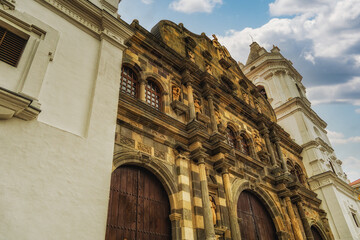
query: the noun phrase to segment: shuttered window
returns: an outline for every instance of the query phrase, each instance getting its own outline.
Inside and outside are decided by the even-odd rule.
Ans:
[[[0,61],[2,61],[15,67],[16,67],[27,42],[27,40],[1,27],[0,28]]]

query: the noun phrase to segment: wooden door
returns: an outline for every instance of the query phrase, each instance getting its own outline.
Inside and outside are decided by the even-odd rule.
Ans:
[[[241,222],[239,223],[241,235],[241,238],[245,240],[273,240],[277,239],[275,227],[271,218],[268,212],[265,207],[255,195],[247,191],[243,191],[240,195],[237,206],[237,213],[239,218],[241,218]]]
[[[113,173],[111,178],[110,197],[109,204],[106,236],[105,240],[171,240],[171,227],[169,218],[170,208],[168,197],[160,181],[151,173],[145,169],[133,166],[124,166],[116,169]]]
[[[315,240],[322,240],[323,239],[320,234],[318,230],[314,227],[312,225],[311,229],[314,239]]]

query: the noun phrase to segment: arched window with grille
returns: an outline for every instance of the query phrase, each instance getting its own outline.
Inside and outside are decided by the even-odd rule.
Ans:
[[[152,107],[158,110],[161,110],[161,91],[157,84],[152,80],[150,78],[147,82],[145,90],[145,95],[146,103],[150,105]]]
[[[240,149],[242,153],[246,155],[250,155],[250,149],[249,142],[246,137],[245,134],[241,134],[240,137]]]
[[[137,76],[135,72],[130,68],[126,66],[123,66],[122,69],[121,77],[120,90],[121,92],[129,95],[135,98],[138,96],[138,85],[139,87]]]
[[[235,149],[238,149],[238,145],[234,131],[229,127],[227,127],[227,140],[230,146]]]

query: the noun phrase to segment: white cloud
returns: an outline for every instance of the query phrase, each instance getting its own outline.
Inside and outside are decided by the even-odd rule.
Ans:
[[[153,0],[141,0],[143,3],[148,5],[153,3]]]
[[[360,114],[360,108],[359,108],[354,111],[359,114]]]
[[[270,13],[274,16],[289,16],[284,18],[274,18],[264,25],[258,28],[247,28],[240,31],[231,30],[224,36],[218,38],[234,55],[234,57],[243,61],[247,54],[251,41],[249,34],[261,45],[266,48],[275,43],[281,48],[281,43],[285,43],[302,48],[302,57],[307,60],[313,63],[319,58],[325,58],[342,59],[342,61],[350,61],[360,63],[360,56],[359,51],[349,54],[353,48],[360,43],[360,0],[354,0],[277,0],[273,3],[269,4]]]
[[[351,137],[347,138],[345,138],[344,134],[337,132],[329,130],[327,130],[328,134],[327,135],[331,143],[335,145],[335,144],[339,144],[356,143],[360,143],[360,136]]]
[[[332,85],[328,85],[312,87],[307,89],[307,96],[314,106],[315,105],[326,103],[338,102],[339,103],[347,103],[351,104],[355,106],[360,106],[360,77],[355,77],[348,82]]]
[[[178,0],[171,2],[169,6],[173,10],[185,13],[190,14],[190,13],[201,12],[211,13],[215,7],[216,5],[220,5],[222,4],[222,0]]]
[[[360,178],[360,159],[351,155],[343,160],[343,167],[344,173],[345,171],[347,175],[349,180],[352,182]]]

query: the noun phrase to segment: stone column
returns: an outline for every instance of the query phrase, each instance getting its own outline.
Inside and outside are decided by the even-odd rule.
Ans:
[[[312,234],[310,225],[308,221],[307,220],[305,212],[301,201],[297,201],[296,204],[297,207],[299,211],[300,216],[305,232],[305,233],[307,240],[314,240],[313,234]]]
[[[298,225],[294,211],[292,205],[291,201],[289,196],[286,196],[285,199],[286,204],[292,227],[294,232],[295,240],[303,240],[303,238],[300,229]]]
[[[200,157],[199,162],[198,162],[200,174],[199,173],[200,179],[201,192],[203,207],[204,225],[205,231],[205,239],[208,240],[216,240],[214,227],[211,208],[210,204],[208,186],[204,157]]]
[[[189,173],[189,164],[190,160],[187,153],[182,154],[175,151],[176,157],[176,167],[178,168],[178,172],[177,181],[179,186],[182,186],[180,191],[177,193],[178,209],[181,212],[176,216],[181,218],[180,223],[179,221],[180,227],[180,232],[181,238],[176,238],[183,240],[190,240],[194,239],[193,229],[193,225],[192,216],[187,213],[192,212],[191,205],[190,180]]]
[[[231,189],[231,184],[228,169],[224,169],[222,173],[223,180],[226,198],[226,202],[228,209],[230,220],[230,225],[231,235],[233,240],[241,240],[240,229],[238,222],[237,211],[233,202],[233,197]]]
[[[169,215],[169,218],[171,222],[172,234],[175,238],[176,239],[182,239],[181,236],[181,227],[180,223],[181,219],[181,214],[177,213],[173,213]]]
[[[142,78],[139,82],[139,99],[144,102],[146,101],[145,96],[145,91],[146,81],[143,79]]]
[[[274,140],[276,148],[276,150],[281,161],[283,166],[283,169],[287,174],[288,170],[287,165],[282,153],[280,145],[280,139],[279,137],[275,135],[275,134],[274,132],[275,137],[274,135]]]
[[[215,112],[213,100],[213,97],[210,93],[207,97],[208,102],[209,106],[210,117],[211,123],[211,128],[212,132],[218,132],[217,123],[215,115]]]
[[[193,90],[192,85],[190,81],[189,81],[186,83],[188,95],[189,112],[189,122],[193,120],[196,116],[194,103]]]
[[[274,166],[278,165],[276,163],[276,159],[271,142],[270,140],[269,131],[265,126],[261,131],[261,134],[263,134],[265,141],[267,149],[270,154],[270,157],[272,165]]]

